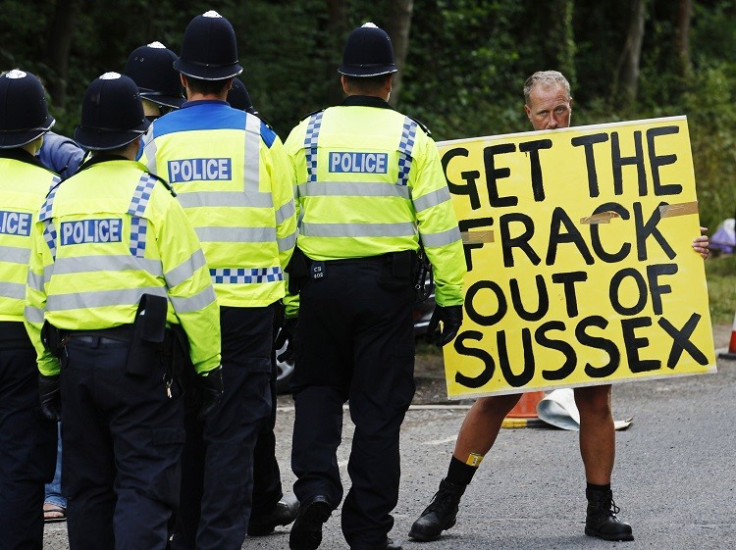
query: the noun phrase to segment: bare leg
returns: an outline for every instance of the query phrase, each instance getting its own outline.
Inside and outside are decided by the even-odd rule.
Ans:
[[[580,450],[586,472],[586,480],[590,483],[598,485],[606,485],[610,483],[615,457],[615,431],[611,408],[611,385],[584,387],[574,389],[574,393],[576,404],[580,413]]]
[[[521,394],[482,397],[476,400],[466,416],[458,434],[453,456],[464,463],[466,462],[470,453],[474,453],[483,456],[491,449],[501,428],[503,420],[520,399]]]

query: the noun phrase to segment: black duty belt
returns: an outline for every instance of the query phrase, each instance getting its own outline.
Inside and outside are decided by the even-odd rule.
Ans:
[[[72,341],[82,343],[86,345],[105,345],[131,342],[134,334],[133,325],[123,325],[107,329],[73,331],[62,330],[62,339],[67,342]]]
[[[323,263],[328,266],[335,265],[359,265],[382,264],[391,262],[394,256],[403,253],[401,252],[393,252],[375,256],[355,258],[351,258],[328,260],[324,260]]]

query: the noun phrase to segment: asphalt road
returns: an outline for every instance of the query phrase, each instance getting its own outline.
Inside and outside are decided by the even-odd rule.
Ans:
[[[613,543],[586,537],[583,532],[585,513],[585,482],[575,432],[539,428],[504,429],[467,491],[462,503],[457,525],[436,542],[421,544],[406,540],[409,527],[430,500],[446,470],[456,434],[466,411],[461,405],[448,408],[415,408],[409,411],[402,431],[402,481],[392,537],[404,542],[404,550],[494,549],[505,550],[598,549],[725,550],[736,549],[736,362],[719,360],[717,374],[616,385],[613,394],[615,419],[634,418],[630,429],[617,433],[617,453],[613,484],[615,502],[621,507],[620,518],[632,524],[635,542]],[[285,490],[289,491],[293,480],[288,461],[293,413],[289,396],[281,396],[277,430],[278,450]],[[288,527],[264,538],[246,539],[243,549],[288,549]],[[325,526],[322,549],[343,549],[347,547],[339,529],[339,508]],[[65,524],[47,524],[45,550],[67,549]],[[339,457],[347,485],[345,466],[350,443],[350,426],[348,418]],[[717,347],[727,344],[731,327],[717,327],[715,331]]]

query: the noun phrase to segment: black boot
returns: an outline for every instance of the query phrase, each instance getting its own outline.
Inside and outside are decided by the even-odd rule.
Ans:
[[[326,497],[318,495],[300,507],[293,525],[290,532],[289,544],[290,550],[315,550],[320,546],[322,539],[322,529],[323,525],[329,518],[332,511],[332,507]]]
[[[440,535],[442,531],[451,528],[455,524],[460,500],[467,486],[455,484],[443,479],[440,484],[439,490],[434,496],[430,504],[413,524],[408,536],[416,541],[423,542],[436,540]]]
[[[271,510],[263,514],[251,514],[248,525],[247,534],[252,537],[264,536],[273,533],[277,526],[284,526],[290,524],[296,518],[299,507],[299,502],[295,499],[289,500],[281,500],[275,504]]]
[[[619,510],[612,498],[612,493],[610,490],[606,491],[596,491],[588,489],[586,492],[588,503],[585,530],[586,535],[599,538],[610,541],[634,541],[631,526],[627,523],[620,521],[616,516]]]

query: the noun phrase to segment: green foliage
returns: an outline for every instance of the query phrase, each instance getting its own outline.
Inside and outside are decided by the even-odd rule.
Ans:
[[[731,254],[709,259],[705,263],[712,324],[718,324],[732,323],[736,309],[736,255]]]

